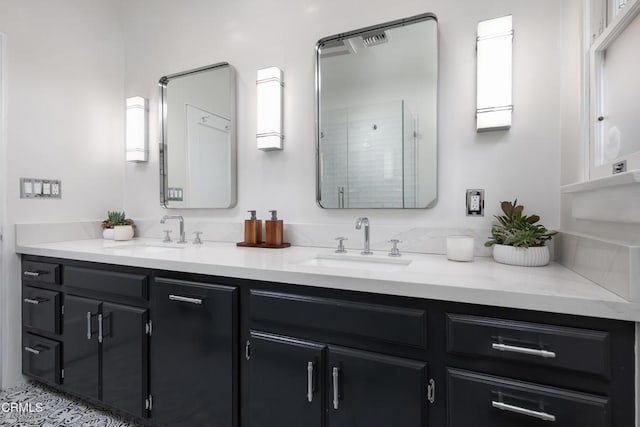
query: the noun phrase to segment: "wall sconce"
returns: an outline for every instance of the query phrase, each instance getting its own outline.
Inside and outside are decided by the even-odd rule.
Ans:
[[[512,54],[513,36],[512,15],[479,22],[477,32],[477,109],[476,113],[477,125],[477,131],[505,130],[511,127],[513,105],[512,98]]]
[[[258,149],[267,151],[274,150],[282,150],[284,137],[282,133],[283,125],[283,71],[276,67],[269,67],[257,71],[257,145]]]
[[[148,162],[148,100],[142,97],[137,96],[126,99],[126,161],[135,162]]]

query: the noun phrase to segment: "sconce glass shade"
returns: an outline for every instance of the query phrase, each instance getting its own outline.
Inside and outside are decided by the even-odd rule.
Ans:
[[[513,105],[512,98],[512,52],[513,36],[512,15],[479,22],[477,34],[477,109],[476,113],[477,125],[477,131],[500,130],[509,129],[511,125]]]
[[[142,97],[136,96],[127,98],[126,103],[126,160],[132,162],[144,162],[148,161],[148,100]]]
[[[284,137],[282,133],[283,125],[283,71],[276,67],[269,67],[257,71],[257,148],[265,151],[274,150],[282,150]]]

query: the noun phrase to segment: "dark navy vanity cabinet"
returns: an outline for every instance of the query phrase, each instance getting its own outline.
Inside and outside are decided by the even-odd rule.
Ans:
[[[623,321],[303,286],[30,256],[23,256],[23,373],[29,377],[118,412],[146,425],[234,427],[495,427],[530,426],[631,427],[635,425],[635,323]]]

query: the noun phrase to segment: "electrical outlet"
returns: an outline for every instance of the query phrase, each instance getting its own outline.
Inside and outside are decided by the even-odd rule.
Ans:
[[[54,196],[59,196],[60,194],[60,183],[58,182],[52,182],[51,185],[51,195]]]
[[[466,216],[484,216],[484,189],[468,189],[466,192]]]

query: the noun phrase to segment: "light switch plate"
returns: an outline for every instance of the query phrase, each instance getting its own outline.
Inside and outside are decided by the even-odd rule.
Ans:
[[[52,179],[24,178],[20,178],[20,198],[44,198],[48,199],[53,198],[61,198],[61,181]]]
[[[183,189],[179,187],[169,187],[167,193],[169,202],[170,201],[183,201]]]

